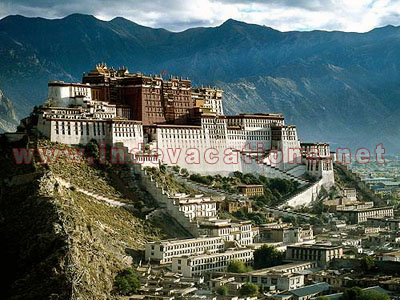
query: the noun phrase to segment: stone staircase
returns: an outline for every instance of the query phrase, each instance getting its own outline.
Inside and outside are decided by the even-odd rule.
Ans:
[[[139,175],[141,187],[147,191],[152,198],[156,201],[158,206],[158,210],[162,210],[170,216],[176,221],[174,226],[179,226],[181,230],[184,230],[188,236],[195,237],[199,237],[198,227],[198,223],[189,219],[185,214],[185,213],[180,210],[179,205],[175,205],[173,200],[166,190],[155,181],[149,173],[145,170],[136,165],[131,168],[132,176],[134,176],[134,174]]]
[[[308,180],[298,177],[303,174],[304,174],[305,169],[299,168],[297,168],[303,166],[301,165],[297,166],[287,171],[283,170],[280,168],[276,166],[269,164],[266,162],[262,165],[267,169],[274,171],[272,172],[266,172],[267,174],[270,173],[274,173],[272,177],[291,180],[298,182],[301,186],[309,185],[310,183]]]

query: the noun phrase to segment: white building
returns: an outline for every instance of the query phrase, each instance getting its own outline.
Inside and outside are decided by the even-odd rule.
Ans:
[[[62,81],[50,81],[48,84],[48,101],[52,106],[57,107],[68,107],[71,105],[82,105],[84,100],[92,100],[91,88],[89,84],[75,83],[66,83]]]
[[[400,262],[400,251],[392,251],[394,252],[382,253],[377,255],[377,260],[382,261],[387,261]]]
[[[331,260],[336,259],[342,258],[343,254],[343,246],[336,246],[321,244],[316,244],[312,245],[308,244],[302,244],[304,245],[291,246],[287,246],[286,255],[286,260],[293,261],[315,261],[321,266],[327,266]]]
[[[357,194],[356,189],[352,188],[344,188],[343,191],[343,195],[347,198],[352,201],[357,201]]]
[[[209,110],[211,113],[215,113],[217,115],[223,115],[222,96],[223,91],[218,89],[211,88],[207,88],[201,87],[203,88],[193,88],[192,93],[192,99],[195,103],[196,105],[195,106],[200,108]]]
[[[303,156],[303,161],[306,165],[307,173],[317,178],[323,178],[325,182],[329,185],[333,184],[334,182],[333,164],[332,159],[330,152],[330,148],[328,143],[321,143],[317,142],[315,143],[301,143],[302,152]]]
[[[252,225],[250,221],[231,222],[231,220],[217,219],[212,219],[206,220],[200,222],[200,226],[199,230],[201,234],[210,236],[221,237],[225,240],[234,242],[238,245],[245,246],[253,244],[256,232],[253,230]]]
[[[245,263],[249,263],[253,260],[254,256],[253,257],[254,250],[245,248],[247,249],[230,250],[222,253],[218,253],[198,255],[179,257],[174,257],[172,260],[172,271],[180,273],[185,277],[200,276],[208,272],[213,272],[222,271],[226,269],[229,264],[232,260],[237,260],[241,261]]]
[[[214,253],[224,251],[225,247],[225,242],[223,238],[219,237],[204,237],[200,238],[179,240],[167,240],[147,243],[145,247],[145,258],[148,262],[148,260],[159,262],[160,264],[171,263],[174,257],[179,257],[191,255],[195,255],[207,253]]]
[[[234,172],[261,174],[265,176],[292,179],[305,183],[298,177],[306,172],[322,180],[320,184],[332,185],[334,181],[332,163],[328,144],[322,143],[300,144],[295,126],[285,124],[284,117],[280,114],[242,114],[234,116],[224,116],[222,106],[222,90],[207,88],[192,89],[192,99],[196,103],[186,125],[156,124],[143,127],[139,121],[131,120],[131,106],[123,104],[117,105],[97,100],[101,97],[99,88],[95,85],[76,83],[65,83],[61,81],[53,81],[48,84],[48,101],[39,114],[38,130],[52,141],[68,144],[85,144],[92,139],[112,145],[120,143],[131,152],[139,152],[141,145],[147,143],[151,150],[157,150],[157,162],[179,166],[193,173],[230,175]],[[318,159],[308,153],[312,147],[318,150]],[[144,157],[143,160],[149,165],[154,162]],[[199,114],[194,113],[198,109]]]
[[[216,290],[221,285],[223,285],[229,281],[225,280],[228,278],[232,281],[240,283],[251,282],[261,287],[268,289],[272,289],[280,291],[286,291],[296,289],[304,286],[305,281],[304,275],[300,272],[317,267],[317,262],[296,262],[253,271],[242,273],[218,273],[215,275],[222,275],[215,278],[210,281],[210,286],[212,290]]]
[[[37,130],[53,142],[57,142],[65,144],[86,144],[91,140],[95,140],[100,143],[103,142],[114,147],[119,142],[133,152],[137,152],[142,148],[143,140],[143,127],[141,122],[132,120],[128,120],[117,115],[117,110],[115,105],[97,101],[83,101],[84,105],[77,107],[46,107],[42,109],[38,116]]]
[[[217,217],[218,214],[216,201],[208,197],[204,197],[201,195],[197,195],[193,197],[189,197],[188,195],[177,195],[172,198],[174,204],[179,206],[179,210],[183,212],[187,218],[191,221],[193,221],[199,218],[212,218]]]

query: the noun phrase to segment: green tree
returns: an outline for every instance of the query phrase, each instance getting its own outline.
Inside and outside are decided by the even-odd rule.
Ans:
[[[375,291],[363,291],[362,294],[362,299],[365,300],[390,300],[390,297],[386,294],[382,294]]]
[[[346,290],[343,294],[341,299],[344,300],[389,300],[390,298],[388,295],[379,293],[375,291],[365,291],[358,287],[353,287],[353,288]]]
[[[357,287],[354,287],[349,289],[344,292],[341,299],[344,300],[361,300],[362,292],[363,292],[361,288]]]
[[[367,271],[367,272],[372,270],[373,269],[375,265],[375,261],[373,257],[369,256],[367,256],[362,259],[362,263],[361,265],[363,269],[363,270]]]
[[[233,171],[233,176],[238,178],[242,178],[243,177],[243,173],[239,171],[235,171],[234,173]]]
[[[159,167],[160,171],[162,174],[166,174],[166,165],[162,164],[164,165],[162,165]]]
[[[185,177],[189,176],[189,173],[187,169],[186,168],[182,168],[181,171],[181,175]]]
[[[118,273],[114,280],[114,288],[117,293],[121,295],[130,295],[134,293],[139,289],[140,289],[140,280],[139,275],[136,271],[131,268],[126,268]]]
[[[274,266],[279,265],[281,264],[284,258],[284,254],[278,251],[274,248],[266,245],[264,245],[258,249],[255,250],[254,255],[254,268],[257,269],[265,268]]]
[[[86,151],[86,156],[91,157],[93,157],[96,162],[99,158],[99,148],[98,144],[96,140],[92,139],[87,143],[85,151]]]
[[[216,291],[218,295],[226,295],[228,294],[228,290],[226,286],[220,286]]]
[[[242,261],[238,260],[231,260],[227,268],[227,271],[233,273],[244,273],[248,271],[248,267]]]
[[[239,292],[241,296],[256,296],[258,293],[258,286],[253,283],[249,282],[243,284],[239,291]]]
[[[173,171],[177,173],[181,172],[180,171],[180,167],[176,165],[172,167]]]

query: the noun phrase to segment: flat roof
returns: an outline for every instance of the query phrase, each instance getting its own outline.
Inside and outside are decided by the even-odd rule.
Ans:
[[[63,81],[59,81],[55,80],[56,81],[50,81],[48,82],[48,86],[77,86],[81,87],[90,88],[90,84],[76,83],[67,83]]]
[[[272,267],[251,271],[247,273],[254,274],[260,274],[274,272],[282,272],[288,269],[297,268],[295,267],[300,267],[311,264],[315,265],[316,263],[317,262],[313,262],[309,261],[311,262],[297,262],[289,263]]]
[[[350,212],[348,213],[355,212],[362,212],[378,210],[389,209],[394,209],[394,207],[392,206],[387,206],[383,207],[375,207],[362,209],[346,210],[338,210],[342,213],[343,212]]]
[[[198,125],[186,125],[168,124],[155,124],[153,125],[145,125],[144,128],[179,128],[188,128],[197,129],[201,129],[202,127]]]
[[[254,187],[265,187],[261,184],[257,185],[258,184],[248,185],[244,184],[240,184],[236,186],[241,187],[249,188]]]
[[[329,290],[329,284],[325,282],[322,282],[314,284],[307,286],[306,286],[296,289],[290,291],[288,292],[298,297],[302,297],[310,295],[314,295],[322,292],[325,291]]]
[[[342,248],[342,246],[340,245],[336,246],[332,245],[318,244],[303,244],[301,245],[288,245],[287,248],[299,248],[316,249],[322,249],[320,250],[327,249],[335,249]]]
[[[222,237],[200,237],[196,238],[180,239],[171,239],[156,241],[146,243],[149,244],[168,244],[166,243],[172,244],[194,242],[203,240],[207,240],[222,239]]]
[[[239,248],[239,249],[224,251],[226,252],[220,252],[209,254],[208,253],[197,255],[192,255],[177,257],[172,258],[174,259],[190,258],[192,259],[196,258],[197,259],[206,258],[217,257],[232,254],[246,252],[254,252],[254,250],[249,248]]]
[[[284,119],[283,115],[282,114],[266,113],[253,113],[255,114],[247,113],[242,113],[238,115],[227,115],[226,118],[231,119],[241,119],[250,118],[269,119]]]

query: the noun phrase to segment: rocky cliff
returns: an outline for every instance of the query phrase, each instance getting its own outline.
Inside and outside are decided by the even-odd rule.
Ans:
[[[66,147],[49,143],[45,141],[30,141],[26,139],[16,144],[2,143],[0,167],[7,172],[1,172],[0,227],[0,235],[2,239],[1,255],[5,262],[1,269],[5,283],[2,293],[3,299],[112,299],[114,278],[117,272],[133,263],[138,263],[142,257],[143,246],[148,241],[165,237],[160,228],[145,220],[138,210],[127,210],[87,195],[81,191],[89,189],[96,193],[122,201],[134,207],[137,201],[147,201],[141,198],[140,193],[135,193],[137,200],[122,194],[112,180],[112,171],[106,167],[100,168],[83,163],[77,166],[60,157],[54,165],[41,165],[37,154],[30,165],[15,165],[11,148],[16,147]],[[66,181],[71,182],[69,186],[64,185]]]
[[[13,102],[3,94],[3,93],[0,89],[0,132],[10,132],[15,131],[18,124],[18,119],[16,111]]]

